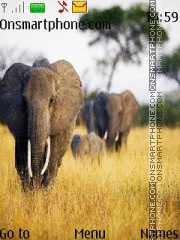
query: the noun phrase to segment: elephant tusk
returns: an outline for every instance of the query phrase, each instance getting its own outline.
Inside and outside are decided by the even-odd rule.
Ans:
[[[31,160],[31,143],[29,139],[28,141],[28,171],[31,178],[33,177],[32,171]]]
[[[104,136],[104,140],[107,140],[108,135],[108,131],[106,131]]]
[[[48,137],[47,140],[47,149],[46,160],[43,168],[41,172],[41,175],[43,175],[47,169],[50,157],[50,137]]]
[[[115,140],[117,142],[119,138],[119,132],[117,132]]]

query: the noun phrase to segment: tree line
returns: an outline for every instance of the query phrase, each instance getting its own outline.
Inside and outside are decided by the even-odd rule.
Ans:
[[[162,107],[160,110],[157,106],[156,109],[156,111],[162,111],[162,124],[163,126],[172,127],[179,127],[180,125],[180,100],[178,100],[174,102],[169,100],[165,100],[162,105]],[[147,104],[145,104],[140,106],[140,114],[139,121],[136,125],[145,126],[149,124],[149,105]],[[156,113],[157,115],[157,112]]]

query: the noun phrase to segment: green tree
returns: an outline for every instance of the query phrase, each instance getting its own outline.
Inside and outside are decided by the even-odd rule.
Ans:
[[[100,43],[100,44],[105,43],[104,49],[108,49],[110,46],[110,54],[103,58],[109,63],[111,70],[108,79],[107,86],[107,90],[110,90],[112,83],[113,77],[118,64],[121,60],[127,62],[140,63],[140,53],[144,51],[148,44],[149,40],[149,24],[147,21],[147,13],[149,10],[149,6],[141,4],[137,4],[128,8],[129,9],[124,9],[119,6],[114,6],[110,8],[101,10],[97,9],[93,9],[88,12],[81,17],[79,21],[84,21],[85,25],[84,29],[80,29],[84,32],[89,31],[92,33],[89,43],[90,46]],[[99,29],[95,28],[95,24],[100,21],[101,22],[110,22],[110,29]],[[162,36],[163,42],[168,41],[168,36],[166,31],[162,27]],[[92,24],[94,22],[94,27]]]
[[[140,116],[139,121],[139,125],[143,125],[142,126],[150,124],[149,123],[149,105],[145,104],[147,105],[144,105],[140,106],[139,114]]]
[[[162,73],[167,77],[170,79],[175,80],[178,84],[180,88],[180,46],[178,46],[171,54],[163,55],[162,60]]]
[[[180,126],[180,101],[178,100],[174,102],[172,101],[166,100],[163,102],[162,109],[162,124],[163,126],[174,127]],[[145,105],[140,106],[140,114],[139,125],[144,126],[149,124],[149,105],[145,104]],[[156,110],[159,111],[160,111],[157,106]]]
[[[180,101],[174,102],[169,101],[165,101],[163,105],[163,109],[162,107],[163,113],[163,125],[167,126],[172,127],[180,126]]]

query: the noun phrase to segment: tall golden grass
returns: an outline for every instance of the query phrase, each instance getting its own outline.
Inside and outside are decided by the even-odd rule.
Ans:
[[[84,164],[75,161],[69,149],[63,159],[63,163],[59,170],[57,179],[52,190],[48,192],[39,192],[34,194],[28,193],[24,193],[21,188],[21,184],[14,165],[14,140],[6,127],[0,127],[0,228],[10,229],[14,231],[16,235],[14,239],[18,239],[17,232],[19,228],[30,230],[30,239],[35,240],[74,240],[74,230],[86,229],[90,230],[97,229],[106,230],[106,239],[111,240],[127,240],[140,239],[140,228],[144,229],[148,228],[148,201],[149,197],[148,192],[149,161],[148,156],[148,128],[135,128],[131,131],[128,141],[127,152],[124,148],[119,154],[105,154],[102,160],[102,165],[99,167],[97,163],[92,164],[88,161]],[[178,165],[180,149],[178,145],[179,137],[180,133],[179,129],[169,129],[163,128],[163,222],[162,229],[177,229],[178,225],[178,220],[177,216],[178,208]],[[84,133],[85,129],[79,128],[74,132]]]

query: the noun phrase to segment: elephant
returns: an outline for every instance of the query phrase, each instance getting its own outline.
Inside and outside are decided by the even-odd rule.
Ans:
[[[86,124],[86,128],[87,126],[88,133],[94,132],[95,130],[94,122],[95,118],[94,120],[93,107],[93,101],[87,101],[84,105],[82,111],[82,116],[83,122],[87,123]]]
[[[102,138],[104,137],[106,132],[107,132],[109,124],[109,115],[107,111],[107,105],[109,98],[110,95],[107,93],[102,92],[98,94],[94,100],[93,108],[94,120],[95,132]],[[91,125],[93,125],[92,122]]]
[[[105,139],[107,148],[110,150],[114,150],[119,151],[123,142],[126,146],[128,136],[131,128],[133,124],[137,121],[139,112],[139,104],[134,96],[131,92],[127,90],[120,94],[106,93],[102,92],[98,94],[94,100],[93,107],[94,121],[95,131],[98,136]]]
[[[82,108],[77,117],[77,123],[75,124],[80,125],[85,125],[88,131],[88,133],[95,131],[94,121],[93,106],[93,101],[86,101]]]
[[[78,135],[79,134],[74,135],[74,136],[71,143],[71,149],[73,154],[75,158],[79,158],[83,161],[86,156],[90,157],[90,158],[93,163],[93,159],[98,159],[98,163],[100,164],[100,159],[103,155],[104,153],[104,149],[102,139],[93,132],[89,133],[91,134],[86,134],[82,136]]]
[[[133,94],[129,91],[124,91],[123,93],[119,94],[111,94],[109,98],[107,106],[107,110],[109,117],[108,129],[107,129],[105,138],[107,138],[106,143],[107,141],[107,148],[112,149],[114,145],[117,152],[121,147],[122,143],[124,143],[126,147],[127,143],[127,138],[129,134],[131,128],[133,124],[137,122],[139,115],[139,105],[136,99]]]
[[[15,165],[21,181],[23,189],[36,190],[42,188],[46,189],[52,185],[58,172],[58,169],[62,162],[62,158],[67,150],[68,145],[70,141],[75,124],[77,115],[83,103],[83,96],[81,86],[81,82],[78,75],[72,65],[68,62],[64,60],[59,60],[51,65],[47,59],[43,59],[35,62],[32,67],[21,63],[15,63],[6,71],[0,85],[0,119],[6,123],[15,139]]]

